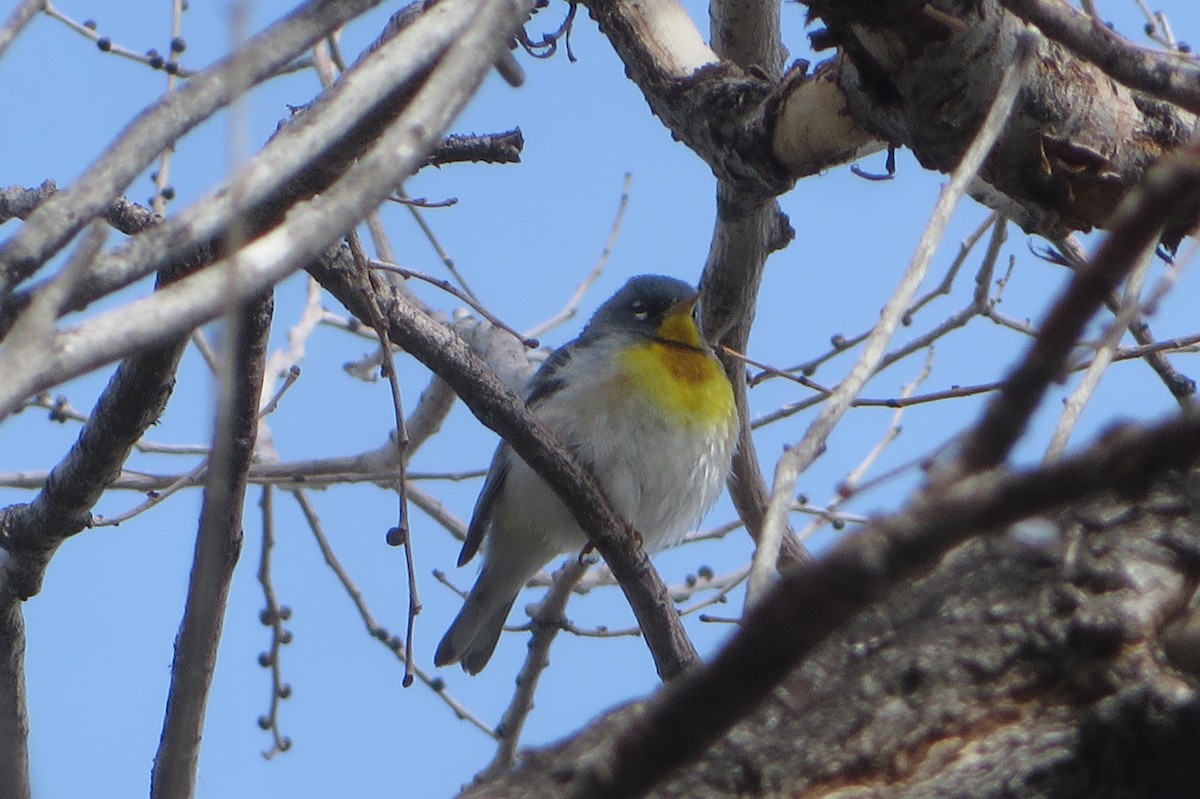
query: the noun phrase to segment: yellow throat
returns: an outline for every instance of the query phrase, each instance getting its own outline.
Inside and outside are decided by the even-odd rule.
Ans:
[[[630,347],[621,354],[621,364],[629,383],[648,394],[666,416],[686,425],[716,428],[726,425],[734,411],[734,399],[731,385],[720,363],[705,347],[693,318],[690,305],[668,313],[659,328],[657,338]]]

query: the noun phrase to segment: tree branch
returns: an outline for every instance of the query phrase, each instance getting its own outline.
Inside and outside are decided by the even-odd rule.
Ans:
[[[1123,280],[1141,253],[1156,242],[1164,223],[1181,207],[1200,199],[1200,143],[1168,155],[1148,173],[1143,183],[1128,196],[1117,212],[1112,229],[1089,266],[1075,271],[1069,284],[1038,327],[1038,334],[1020,362],[1008,375],[1001,390],[986,407],[983,416],[963,443],[956,468],[970,472],[989,469],[1002,463],[1021,434],[1052,381],[1058,377],[1089,320]]]
[[[900,513],[876,520],[846,539],[824,558],[790,571],[747,615],[740,630],[708,665],[667,686],[646,701],[617,711],[578,737],[547,752],[530,754],[524,767],[466,793],[469,797],[508,796],[637,797],[696,757],[758,706],[796,665],[857,614],[928,572],[950,549],[981,533],[997,534],[1017,522],[1113,488],[1127,494],[1167,472],[1194,466],[1200,453],[1200,411],[1193,409],[1154,427],[1116,429],[1086,451],[1043,468],[1017,472],[989,472],[968,477],[918,501]],[[741,783],[725,766],[723,781],[728,794],[757,795],[771,791]],[[727,741],[734,757],[753,747],[751,740],[777,735],[760,730],[743,741]],[[771,729],[793,714],[794,696],[773,711]],[[870,708],[890,729],[903,732],[877,703]],[[825,763],[833,771],[856,772],[856,763]],[[818,770],[808,761],[782,765],[790,770]],[[874,644],[856,644],[857,659]],[[917,611],[928,619],[929,607],[922,603]],[[951,591],[962,579],[951,572]],[[697,795],[687,789],[667,795]],[[828,728],[830,721],[821,718],[817,726]],[[847,663],[841,671],[863,667]],[[1007,661],[990,668],[1010,668]]]
[[[512,699],[496,727],[498,746],[493,759],[480,775],[481,780],[509,769],[515,760],[521,733],[525,722],[534,705],[534,699],[541,674],[550,664],[550,648],[563,626],[566,606],[571,596],[573,588],[590,566],[585,559],[578,558],[568,562],[554,574],[551,585],[541,602],[531,614],[531,634],[526,658],[515,680],[517,688]]]
[[[227,335],[229,356],[222,371],[221,392],[208,473],[184,613],[176,643],[162,735],[152,771],[150,796],[155,799],[193,796],[207,700],[216,663],[230,584],[242,546],[242,524],[247,474],[253,456],[258,425],[259,399],[262,386],[274,300],[269,297],[229,314]]]
[[[28,724],[24,690],[24,629],[20,602],[39,592],[48,562],[64,539],[91,525],[91,510],[104,490],[118,477],[130,451],[161,414],[173,388],[175,371],[186,343],[185,338],[131,356],[115,371],[69,453],[51,470],[37,496],[27,505],[15,505],[0,511],[0,687],[0,765],[0,794],[20,797],[28,794],[27,740]],[[159,284],[168,282],[175,276],[163,274]]]
[[[452,0],[436,5],[437,16],[458,35],[411,101],[367,151],[321,195],[297,207],[282,225],[248,243],[236,256],[242,298],[253,297],[288,275],[314,253],[324,249],[381,203],[403,180],[421,166],[453,118],[470,97],[526,13],[528,4],[519,0],[498,0],[484,3]],[[0,390],[0,418],[10,412],[28,395],[130,352],[168,339],[218,316],[231,300],[222,261],[153,295],[83,322],[79,327],[54,334],[48,342],[26,342],[24,346],[50,347],[57,356],[34,364],[22,357],[19,346],[0,352],[0,366],[10,378]],[[168,229],[166,223],[147,233],[147,238]]]
[[[806,65],[798,64],[777,83],[754,71],[748,72],[710,51],[675,0],[591,0],[587,5],[654,111],[674,134],[707,162],[718,178],[750,196],[771,197],[790,189],[791,181],[893,144],[908,145],[925,167],[948,172],[956,166],[987,111],[1023,23],[993,0],[963,3],[899,0],[882,8],[867,0],[808,0],[807,6],[830,27],[813,36],[817,47],[838,46],[843,53],[808,75]],[[1031,231],[1059,239],[1072,230],[1109,226],[1111,210],[1158,156],[1187,142],[1195,117],[1165,103],[1137,96],[1110,81],[1099,68],[1044,40],[1039,49],[1039,68],[1023,89],[1012,126],[988,161],[972,194]],[[1188,207],[1166,225],[1165,243],[1174,245],[1200,214],[1198,207]]]
[[[0,795],[14,799],[29,799],[32,795],[29,770],[28,743],[29,723],[24,676],[25,630],[22,607],[18,597],[12,595],[9,585],[0,585]],[[0,568],[11,557],[6,551],[0,550]],[[0,535],[4,532],[0,519]]]
[[[829,435],[882,362],[887,346],[909,309],[950,219],[968,184],[1010,123],[1010,114],[1036,50],[1035,37],[1030,33],[1022,37],[1013,62],[1004,72],[1002,83],[983,125],[940,196],[908,267],[893,295],[889,298],[852,369],[833,391],[801,440],[781,457],[777,465],[761,536],[751,572],[749,587],[751,599],[758,599],[775,572],[780,542],[786,531],[787,517],[798,476],[814,462],[824,450]]]
[[[1137,47],[1098,20],[1064,3],[1041,0],[999,0],[1008,10],[1036,26],[1050,38],[1064,45],[1076,55],[1098,66],[1108,75],[1128,87],[1162,99],[1200,116],[1200,67],[1193,58],[1170,53],[1161,53]]]
[[[740,353],[747,349],[765,263],[770,254],[787,246],[794,236],[789,220],[774,199],[765,199],[755,193],[741,191],[737,183],[727,180],[718,182],[716,223],[700,283],[704,298],[702,324],[707,338]],[[743,68],[755,68],[776,80],[781,75],[785,54],[780,33],[780,3],[775,0],[721,0],[711,5],[711,44],[721,56]],[[744,364],[732,358],[726,358],[725,369],[734,387],[740,422],[739,439],[728,482],[731,498],[752,539],[759,542],[767,509],[768,492],[761,472],[750,428]],[[805,560],[809,555],[788,530],[777,549],[780,567]]]
[[[324,191],[381,136],[384,127],[405,109],[430,71],[467,24],[461,9],[450,7],[433,14],[421,15],[405,28],[391,28],[391,37],[379,42],[332,86],[285,124],[253,159],[187,209],[111,253],[101,256],[69,295],[63,311],[75,310],[170,264],[186,261],[198,266],[211,263],[226,247],[221,243],[235,224],[243,241],[249,241],[280,223],[289,207]],[[0,209],[19,215],[33,198],[14,197]],[[42,202],[53,194],[53,186],[38,193]],[[0,316],[0,333],[12,323]],[[107,209],[111,218],[119,200]],[[10,311],[0,299],[0,311]]]
[[[1196,117],[1166,103],[1132,93],[1109,78],[1098,66],[1076,57],[1054,42],[1041,40],[1034,70],[1025,82],[1009,128],[980,173],[981,183],[971,193],[1028,230],[1056,239],[1071,231],[1111,226],[1113,209],[1158,157],[1188,142]],[[948,172],[957,164],[990,104],[1005,66],[1011,62],[1016,39],[1025,24],[996,0],[971,0],[967,2],[898,0],[885,6],[866,0],[805,0],[811,12],[829,26],[814,39],[821,46],[836,46],[842,51],[835,78],[853,119],[885,140],[910,147],[923,166]],[[1196,223],[1200,204],[1182,207],[1165,226],[1164,242],[1172,246]]]
[[[311,0],[245,44],[239,51],[193,77],[178,90],[170,92],[131,122],[108,150],[81,175],[69,189],[60,192],[36,210],[18,232],[0,246],[0,298],[30,276],[119,195],[162,150],[249,88],[273,75],[313,43],[372,6],[378,0]]]
[[[25,27],[42,9],[43,0],[23,0],[12,12],[8,19],[0,30],[0,58],[2,58],[5,51]]]

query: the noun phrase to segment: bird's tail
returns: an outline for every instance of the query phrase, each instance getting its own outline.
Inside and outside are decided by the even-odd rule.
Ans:
[[[490,659],[496,646],[509,612],[516,599],[515,593],[506,602],[493,606],[473,601],[470,596],[437,647],[434,660],[436,666],[444,666],[460,661],[463,669],[473,675],[479,673]]]
[[[504,562],[500,552],[491,552],[464,604],[437,648],[434,658],[435,665],[440,666],[461,662],[463,669],[470,674],[476,674],[482,670],[492,656],[505,622],[519,592],[526,582],[553,554],[547,555],[537,563],[518,563]],[[523,561],[532,560],[523,552]]]

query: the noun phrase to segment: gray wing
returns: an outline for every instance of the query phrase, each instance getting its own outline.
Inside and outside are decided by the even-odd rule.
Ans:
[[[458,559],[458,567],[463,566],[478,553],[491,522],[495,504],[504,486],[514,454],[503,440],[494,455],[483,487],[477,499],[462,550]],[[526,407],[532,408],[565,386],[559,372],[571,359],[570,344],[554,351],[540,367],[529,382],[530,389],[526,399]]]
[[[502,442],[498,447],[494,455],[483,487],[477,499],[469,525],[466,538],[456,565],[461,567],[471,560],[478,552],[491,522],[495,504],[507,479],[512,455],[506,443]]]
[[[535,408],[541,401],[559,391],[565,384],[560,372],[572,360],[572,347],[579,343],[579,339],[554,351],[542,364],[530,380],[530,390],[526,398],[526,407]]]

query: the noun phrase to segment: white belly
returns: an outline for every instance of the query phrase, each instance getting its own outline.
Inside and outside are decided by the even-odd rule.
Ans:
[[[654,552],[677,543],[715,503],[727,475],[736,435],[736,416],[716,426],[705,425],[682,429],[645,401],[627,394],[602,396],[592,387],[591,397],[569,387],[547,398],[535,412],[594,472],[615,509],[642,535],[646,551]],[[499,503],[492,533],[525,540],[526,545],[553,553],[577,552],[588,542],[570,513],[549,488],[524,462],[515,456],[504,487],[505,499]],[[582,408],[590,412],[568,412],[566,408]]]

